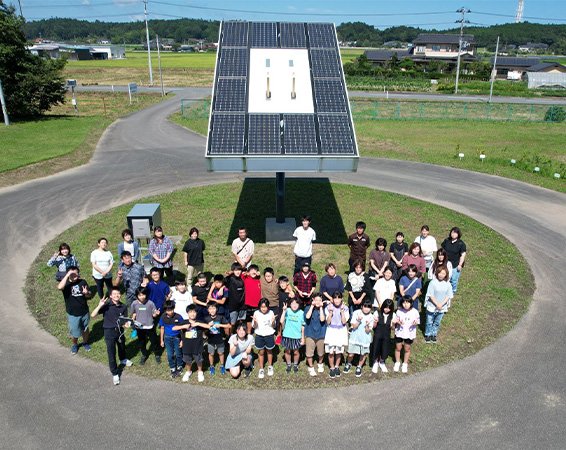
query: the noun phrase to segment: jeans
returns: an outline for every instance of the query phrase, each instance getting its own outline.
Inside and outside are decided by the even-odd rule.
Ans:
[[[426,313],[426,321],[425,336],[437,336],[441,321],[444,315],[444,312],[434,312],[432,313],[428,311]]]
[[[123,335],[120,338],[121,330],[117,328],[110,329],[104,329],[104,337],[106,345],[109,365],[109,368],[113,376],[114,375],[119,375],[119,369],[118,365],[116,361],[116,348],[118,351],[118,355],[119,361],[126,359],[125,339]]]
[[[180,347],[180,336],[164,336],[164,343],[167,355],[168,362],[170,369],[175,369],[183,366],[182,354],[182,350]]]
[[[452,271],[450,282],[452,286],[452,289],[454,294],[456,293],[459,280],[461,273],[457,268],[454,268]]]

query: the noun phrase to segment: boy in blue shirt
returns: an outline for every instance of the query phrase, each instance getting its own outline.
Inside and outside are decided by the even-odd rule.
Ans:
[[[160,331],[160,345],[166,349],[171,378],[176,378],[181,372],[184,366],[183,361],[181,347],[181,338],[180,331],[173,329],[178,325],[182,324],[184,319],[178,314],[174,313],[174,303],[171,301],[166,301],[163,306],[165,310],[165,312],[159,321]]]
[[[305,310],[305,328],[304,332],[305,336],[306,351],[305,351],[309,375],[316,376],[316,372],[313,363],[315,348],[318,355],[318,373],[324,373],[324,358],[325,352],[324,345],[324,341],[327,325],[324,310],[323,294],[319,292],[314,294],[312,302]]]
[[[150,271],[150,276],[151,280],[148,282],[146,287],[148,291],[148,299],[152,301],[159,312],[159,313],[163,313],[163,306],[166,300],[168,300],[171,296],[171,291],[169,285],[161,279],[161,271],[157,268],[153,267]]]

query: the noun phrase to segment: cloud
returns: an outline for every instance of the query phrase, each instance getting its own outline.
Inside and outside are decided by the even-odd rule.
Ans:
[[[139,0],[113,0],[113,3],[120,6],[126,5],[130,5],[135,3],[139,3]]]
[[[83,5],[91,5],[91,1],[89,0],[82,0],[81,3]]]

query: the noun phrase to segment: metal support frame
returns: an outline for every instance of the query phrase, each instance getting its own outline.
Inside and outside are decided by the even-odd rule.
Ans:
[[[285,210],[284,206],[285,192],[285,172],[276,172],[276,223],[285,223]]]

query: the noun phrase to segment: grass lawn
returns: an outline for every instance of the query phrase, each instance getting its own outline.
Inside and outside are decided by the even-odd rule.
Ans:
[[[43,117],[36,120],[15,122],[9,127],[0,127],[0,140],[3,144],[0,151],[0,187],[51,174],[86,163],[90,158],[103,131],[117,118],[146,107],[162,100],[161,96],[154,94],[138,94],[138,101],[129,106],[128,94],[120,93],[77,93],[79,115],[75,115],[69,95],[66,104],[55,107]]]
[[[312,214],[318,242],[314,247],[313,269],[322,277],[326,262],[336,262],[340,276],[347,269],[348,249],[344,243],[356,220],[364,220],[368,225],[368,233],[373,241],[380,235],[391,241],[396,231],[403,230],[408,240],[417,235],[421,224],[430,224],[432,234],[440,240],[455,223],[463,229],[463,238],[469,245],[467,263],[452,308],[443,320],[438,346],[425,345],[420,331],[411,358],[410,372],[420,371],[471,355],[492,342],[509,330],[525,312],[531,300],[534,287],[533,279],[526,262],[515,247],[502,236],[468,217],[444,208],[398,195],[348,185],[330,184],[324,181],[288,180],[286,196],[287,216],[298,218],[305,211]],[[253,179],[241,183],[225,184],[189,189],[141,200],[161,203],[165,234],[182,236],[179,251],[191,226],[198,227],[206,244],[205,270],[214,273],[223,273],[231,263],[229,244],[236,234],[238,224],[245,224],[256,243],[255,262],[262,268],[272,266],[277,276],[291,273],[293,265],[292,246],[264,244],[264,218],[274,216],[274,181]],[[30,310],[45,329],[57,337],[63,346],[68,346],[65,311],[61,295],[55,287],[54,271],[45,264],[60,242],[68,242],[82,265],[84,278],[91,284],[89,256],[99,236],[107,236],[114,253],[131,204],[127,204],[95,216],[67,230],[48,244],[33,263],[25,286]],[[313,379],[306,372],[305,364],[301,362],[299,375],[284,374],[284,366],[278,356],[273,379],[258,380],[256,370],[248,380],[232,380],[228,377],[206,375],[205,385],[226,388],[290,388],[323,387],[369,382],[401,376],[396,374],[375,376],[366,368],[360,379],[350,373],[333,382],[327,375]],[[151,358],[144,367],[138,365],[139,356],[135,341],[131,340],[128,331],[127,354],[135,365],[125,370],[125,383],[129,373],[163,379],[169,378],[166,361],[159,366]],[[79,355],[106,364],[106,354],[100,319],[91,322],[93,350],[88,354],[80,350]],[[307,199],[302,195],[307,189],[314,194]],[[175,260],[177,265],[182,261],[179,253]],[[91,310],[98,300],[92,299]]]

